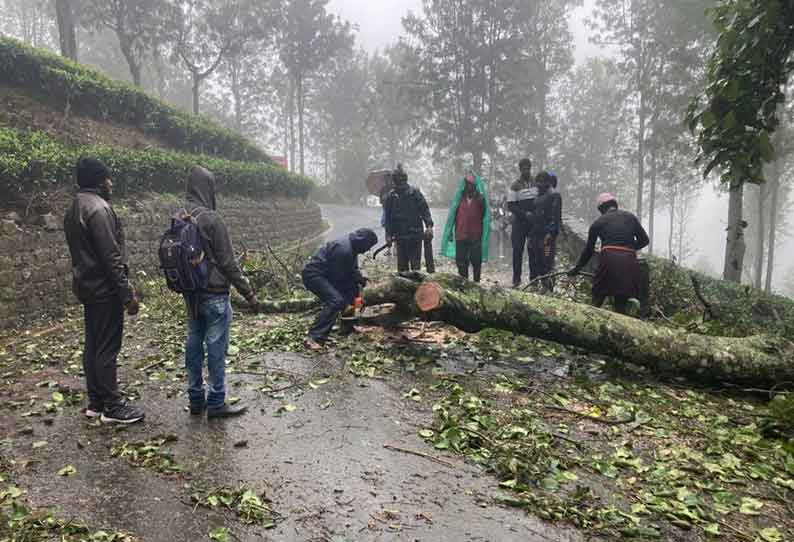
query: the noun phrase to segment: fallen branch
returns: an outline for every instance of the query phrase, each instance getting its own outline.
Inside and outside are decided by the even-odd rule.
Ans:
[[[706,299],[702,292],[702,289],[699,281],[694,273],[690,273],[689,275],[696,296],[704,307],[704,321],[709,321],[705,318],[708,314],[708,320],[717,318],[716,317],[712,304],[708,301]]]
[[[556,278],[560,276],[567,275],[569,271],[559,271],[540,276],[533,279],[520,289],[525,292],[532,285],[544,280]],[[592,278],[595,276],[591,273],[587,272],[580,272],[576,274],[590,278]]]
[[[422,452],[398,447],[391,445],[387,444],[383,447],[392,451],[399,452],[423,458],[448,467],[453,468],[457,468],[457,465]]]

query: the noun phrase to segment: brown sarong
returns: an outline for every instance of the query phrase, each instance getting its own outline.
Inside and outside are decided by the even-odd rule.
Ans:
[[[592,289],[594,297],[615,297],[638,298],[640,290],[640,267],[634,250],[624,247],[605,246],[601,249],[598,266],[593,281]]]

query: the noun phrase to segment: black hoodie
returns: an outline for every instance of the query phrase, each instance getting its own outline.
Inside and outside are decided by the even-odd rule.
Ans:
[[[227,228],[221,216],[216,212],[215,181],[214,176],[206,169],[196,166],[191,171],[187,184],[187,209],[196,220],[202,238],[204,251],[210,262],[207,293],[228,294],[231,283],[247,299],[253,295],[253,289],[243,274],[236,259]]]
[[[358,255],[365,253],[378,243],[378,238],[373,230],[364,228],[355,231],[347,236],[327,243],[317,250],[303,270],[303,277],[308,278],[320,276],[324,277],[340,292],[350,292],[355,289],[357,285],[364,285],[364,280],[359,268],[357,259]]]

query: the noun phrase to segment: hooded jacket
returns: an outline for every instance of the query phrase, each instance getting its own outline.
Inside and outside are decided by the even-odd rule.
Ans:
[[[364,285],[365,281],[358,266],[358,256],[365,253],[378,243],[378,239],[374,231],[365,228],[357,230],[345,237],[328,242],[317,250],[303,270],[303,277],[310,278],[320,276],[325,277],[339,292],[351,292],[359,285]]]
[[[220,214],[216,211],[215,182],[214,176],[206,169],[196,166],[191,171],[187,184],[187,209],[196,221],[201,237],[204,252],[209,261],[209,269],[207,293],[225,294],[229,292],[231,284],[244,298],[249,299],[254,293],[249,281],[244,276],[235,256],[227,228]]]
[[[81,303],[87,305],[102,303],[118,299],[125,306],[133,299],[133,288],[129,281],[125,239],[122,224],[109,202],[104,199],[96,188],[83,188],[78,191],[64,218],[64,229],[71,256],[74,294]]]
[[[456,257],[455,226],[458,208],[462,199],[467,181],[463,178],[461,183],[453,199],[449,212],[442,240],[442,246],[441,251],[443,255],[454,260]],[[489,247],[491,228],[491,208],[484,181],[480,176],[475,176],[475,186],[478,194],[483,200],[484,207],[481,242],[481,252],[482,262],[487,262],[489,257]]]

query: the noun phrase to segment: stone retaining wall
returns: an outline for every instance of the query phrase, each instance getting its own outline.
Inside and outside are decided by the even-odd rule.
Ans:
[[[49,221],[46,227],[20,227],[12,221],[3,221],[0,233],[0,328],[8,328],[46,315],[55,316],[63,313],[66,306],[76,302],[71,291],[70,258],[61,226],[63,213]],[[220,199],[219,208],[228,226],[236,250],[263,250],[266,243],[273,245],[284,244],[309,243],[322,234],[323,226],[320,208],[315,203],[306,203],[300,200],[282,198],[265,202],[237,199]],[[140,200],[118,201],[114,205],[124,224],[131,271],[134,280],[141,270],[152,276],[159,274],[157,251],[160,237],[168,225],[170,216],[183,206],[177,199],[151,197]]]

